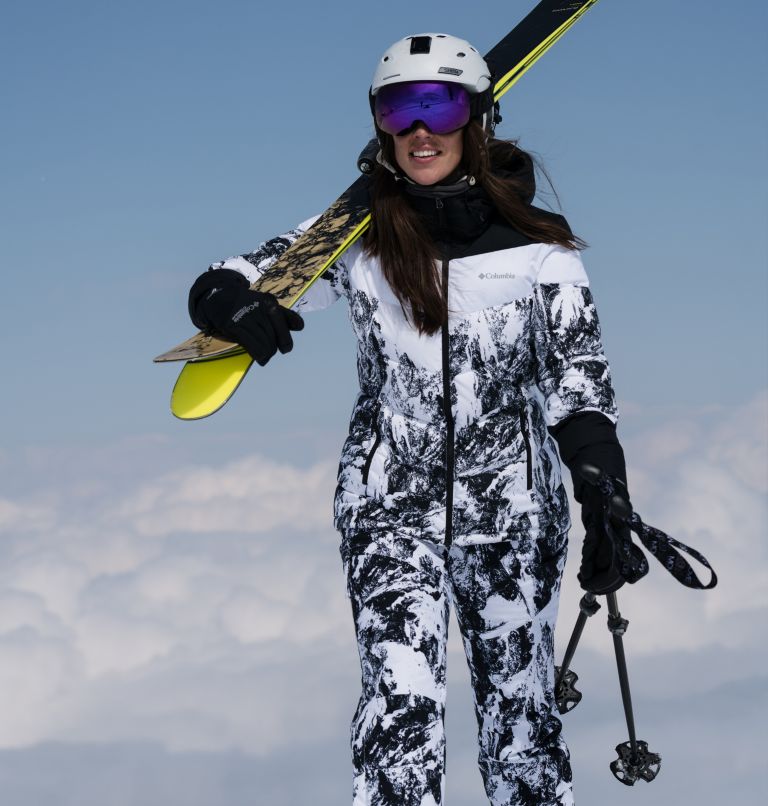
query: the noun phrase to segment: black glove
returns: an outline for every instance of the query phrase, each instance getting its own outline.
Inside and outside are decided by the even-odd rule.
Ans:
[[[189,297],[189,311],[193,323],[204,332],[215,333],[242,346],[261,366],[265,365],[278,349],[283,353],[291,352],[293,345],[291,331],[303,330],[304,324],[302,317],[294,311],[280,305],[274,295],[250,290],[247,278],[237,271],[224,269],[206,271],[193,285]]]
[[[582,589],[597,594],[606,594],[617,590],[625,583],[619,569],[618,554],[611,538],[606,532],[604,520],[604,500],[597,487],[587,482],[581,471],[582,466],[589,465],[611,475],[620,482],[618,495],[627,508],[631,507],[626,486],[626,472],[623,451],[616,435],[615,425],[605,416],[597,412],[584,412],[570,417],[550,430],[558,443],[561,457],[570,470],[574,487],[574,497],[582,506],[581,516],[585,531],[581,564],[578,577]],[[622,511],[621,502],[610,502],[609,513],[611,525],[617,532],[629,529],[620,518]]]
[[[621,573],[618,552],[613,539],[607,534],[605,524],[605,508],[608,508],[608,519],[613,530],[621,537],[631,539],[630,530],[622,516],[632,511],[626,486],[617,479],[615,500],[607,502],[598,488],[588,483],[583,485],[582,496],[582,522],[585,528],[585,536],[582,549],[582,558],[578,578],[582,588],[587,591],[600,595],[617,591],[625,581]],[[602,472],[602,468],[595,468],[596,475]]]

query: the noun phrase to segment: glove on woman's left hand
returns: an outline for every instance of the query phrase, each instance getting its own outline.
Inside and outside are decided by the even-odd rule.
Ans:
[[[609,512],[608,516],[612,527],[618,535],[625,534],[629,538],[629,527],[611,512],[611,505],[605,501],[598,488],[585,482],[581,488],[582,521],[585,531],[580,569],[577,576],[583,589],[594,594],[603,595],[617,590],[626,582],[620,573],[617,549],[612,538],[607,534],[604,521],[604,507],[608,506]],[[631,512],[629,496],[623,483],[619,482],[616,494]]]
[[[620,496],[628,506],[629,498],[626,486],[626,471],[623,451],[617,437],[615,425],[603,414],[593,411],[574,414],[549,430],[557,441],[561,457],[570,470],[573,482],[575,499],[582,505],[582,521],[586,531],[582,553],[582,560],[578,578],[583,589],[596,594],[609,593],[618,589],[624,581],[620,574],[613,542],[606,532],[603,514],[603,498],[597,487],[587,481],[580,469],[585,465],[590,465],[595,469],[607,473],[619,482]],[[619,534],[627,528],[620,519],[614,516],[611,523]]]

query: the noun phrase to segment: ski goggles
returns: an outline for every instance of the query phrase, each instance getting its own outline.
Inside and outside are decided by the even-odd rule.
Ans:
[[[463,127],[468,123],[471,115],[471,99],[468,91],[458,84],[446,82],[434,82],[415,81],[394,84],[382,87],[373,99],[374,115],[377,126],[390,135],[406,134],[417,122],[422,122],[433,134],[447,134]]]

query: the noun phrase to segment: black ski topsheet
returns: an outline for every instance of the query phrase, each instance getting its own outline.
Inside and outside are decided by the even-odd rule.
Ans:
[[[305,234],[295,241],[252,287],[256,290],[273,293],[281,303],[290,308],[366,229],[370,221],[367,192],[368,178],[362,175],[328,208]],[[553,43],[598,0],[543,0],[484,56],[495,76],[494,97],[498,101]],[[210,360],[243,353],[242,347],[213,336],[200,333],[155,358],[156,362]]]
[[[598,0],[546,0],[537,5],[513,30],[502,39],[486,54],[485,59],[491,69],[495,82],[495,95],[498,100],[556,40],[589,9]]]

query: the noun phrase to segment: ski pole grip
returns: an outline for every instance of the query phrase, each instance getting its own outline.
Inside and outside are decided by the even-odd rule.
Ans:
[[[633,514],[632,507],[626,499],[617,493],[613,492],[608,501],[608,509],[611,515],[620,521],[629,522]],[[582,479],[589,484],[596,487],[605,493],[604,487],[601,483],[607,478],[604,473],[600,468],[590,464],[584,463],[579,467],[578,471]],[[614,485],[618,484],[625,489],[625,485],[619,479],[612,479]]]
[[[617,493],[611,497],[609,504],[609,510],[611,514],[618,519],[627,523],[630,521],[633,511],[628,502],[619,495]]]
[[[579,472],[583,480],[591,485],[596,486],[600,480],[603,474],[601,469],[591,464],[584,463],[579,468]]]
[[[380,145],[377,138],[372,138],[358,156],[357,166],[361,173],[368,175],[372,173],[377,163],[377,156],[380,149]]]

